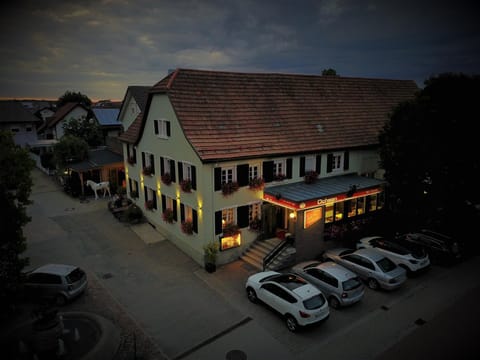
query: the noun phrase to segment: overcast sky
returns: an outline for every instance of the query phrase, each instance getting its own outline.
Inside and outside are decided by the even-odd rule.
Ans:
[[[368,0],[181,0],[170,1],[154,0],[131,1],[127,0],[53,0],[29,1],[17,0],[0,5],[0,98],[57,98],[67,91],[79,91],[93,99],[123,99],[128,85],[153,85],[167,75],[168,71],[178,67],[217,70],[319,74],[326,68],[333,68],[342,76],[406,79],[415,80],[420,87],[429,76],[445,72],[480,73],[480,17],[478,1]]]

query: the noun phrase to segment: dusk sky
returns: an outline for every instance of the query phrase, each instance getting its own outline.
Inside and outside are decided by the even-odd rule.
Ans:
[[[462,72],[468,74],[480,74],[480,15],[478,1],[366,0],[225,0],[130,1],[126,0],[59,0],[28,1],[18,0],[0,4],[0,98],[31,98],[56,99],[68,90],[82,93],[93,99],[123,99],[128,85],[153,85],[177,67],[214,70],[319,74],[326,68],[333,68],[342,76],[415,80],[420,87],[429,76],[445,72]]]

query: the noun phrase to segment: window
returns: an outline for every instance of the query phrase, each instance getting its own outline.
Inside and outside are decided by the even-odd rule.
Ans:
[[[145,186],[144,189],[145,204],[147,208],[151,210],[155,209],[156,211],[157,207],[157,203],[156,194],[154,190],[150,188]]]
[[[349,152],[337,152],[333,153],[329,153],[327,156],[327,173],[334,172],[338,172],[344,170],[348,170],[349,166]]]
[[[286,175],[286,169],[285,160],[275,160],[273,164],[273,170],[274,178],[284,178]]]
[[[335,212],[335,221],[338,221],[343,219],[344,213],[344,202],[338,202],[334,204]]]
[[[160,138],[167,138],[171,136],[170,131],[171,133],[170,126],[170,122],[166,120],[154,120],[154,133]]]
[[[138,196],[138,183],[137,181],[130,178],[129,179],[129,186],[130,196],[133,198],[137,198]]]
[[[316,156],[306,156],[305,159],[305,170],[306,172],[311,171],[316,171]]]
[[[255,179],[256,178],[260,178],[259,165],[257,164],[251,164],[253,165],[249,165],[249,180]]]
[[[336,171],[344,169],[343,168],[343,154],[341,153],[334,153],[332,156],[332,171]]]
[[[249,206],[249,220],[250,224],[254,219],[261,219],[261,203],[254,203]]]
[[[234,208],[230,208],[226,209],[223,209],[222,212],[222,228],[223,228],[228,224],[236,223],[235,222],[235,213]]]
[[[352,199],[348,201],[347,200],[348,208],[348,218],[356,216],[357,204],[356,199]]]
[[[325,206],[325,223],[332,223],[334,220],[334,204],[330,204]]]
[[[11,132],[16,133],[20,132],[20,129],[18,128],[11,128]]]
[[[374,195],[370,195],[367,197],[368,205],[368,211],[373,211],[377,210],[377,196],[375,193]]]
[[[32,130],[32,127],[26,127],[26,131],[29,132],[33,131]]]
[[[231,168],[222,168],[221,173],[221,180],[222,184],[230,183],[234,181],[235,179],[235,174],[234,167],[229,167]]]
[[[144,175],[154,175],[155,173],[154,155],[150,153],[146,152],[142,152],[142,161],[143,171]]]
[[[357,214],[360,215],[364,214],[365,212],[365,197],[359,197],[361,198],[357,198]]]

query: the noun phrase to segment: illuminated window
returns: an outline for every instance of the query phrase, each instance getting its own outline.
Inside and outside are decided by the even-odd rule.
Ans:
[[[343,219],[344,209],[344,202],[338,202],[336,203],[335,204],[335,221],[338,221]]]
[[[377,210],[377,195],[375,194],[373,195],[369,195],[367,199],[368,201],[368,211],[373,211]]]
[[[330,204],[332,205],[326,205],[325,208],[325,223],[330,223],[334,221],[334,204]]]
[[[235,218],[234,216],[235,212],[233,208],[228,208],[230,209],[223,209],[222,212],[222,228],[224,228],[227,224],[231,224],[235,222]]]
[[[365,197],[361,197],[357,199],[357,214],[360,215],[364,214],[365,212]]]
[[[221,240],[221,245],[220,247],[221,251],[227,250],[232,248],[239,247],[241,244],[241,234],[239,233],[231,236],[222,237]]]
[[[251,221],[254,219],[260,219],[261,217],[261,203],[254,203],[256,204],[251,204],[249,207],[249,221]]]

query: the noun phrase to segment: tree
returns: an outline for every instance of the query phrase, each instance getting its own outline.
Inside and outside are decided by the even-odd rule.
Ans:
[[[100,128],[98,124],[95,120],[91,119],[87,120],[84,116],[80,119],[73,118],[67,121],[63,126],[64,131],[65,135],[77,137],[82,139],[86,141],[89,145],[93,147],[102,144],[102,134]]]
[[[31,219],[26,213],[26,206],[31,203],[29,199],[32,186],[31,172],[34,166],[34,162],[29,156],[28,152],[15,144],[11,133],[0,129],[0,176],[0,188],[1,228],[2,234],[0,242],[0,295],[1,317],[8,316],[17,300],[17,296],[22,279],[22,270],[29,262],[28,258],[22,258],[21,254],[26,250],[26,239],[23,234],[23,228]]]
[[[54,152],[57,165],[61,168],[65,167],[70,163],[82,161],[88,158],[88,153],[89,147],[85,140],[74,136],[66,135],[61,138],[54,146]]]
[[[85,105],[86,107],[90,107],[92,103],[92,101],[85,95],[79,92],[67,91],[57,99],[57,108],[61,107],[67,103],[72,102],[79,103]]]
[[[337,76],[337,74],[336,70],[332,68],[327,68],[329,69],[324,69],[322,72],[322,76]]]
[[[480,192],[477,187],[480,182],[480,160],[474,146],[477,141],[476,122],[480,117],[480,77],[462,74],[444,73],[426,80],[424,89],[419,91],[413,100],[401,103],[394,110],[379,137],[381,166],[385,169],[385,177],[389,184],[388,192],[390,196],[392,208],[398,219],[408,226],[436,226],[441,230],[452,233],[472,231],[476,215],[474,204],[480,204]]]

